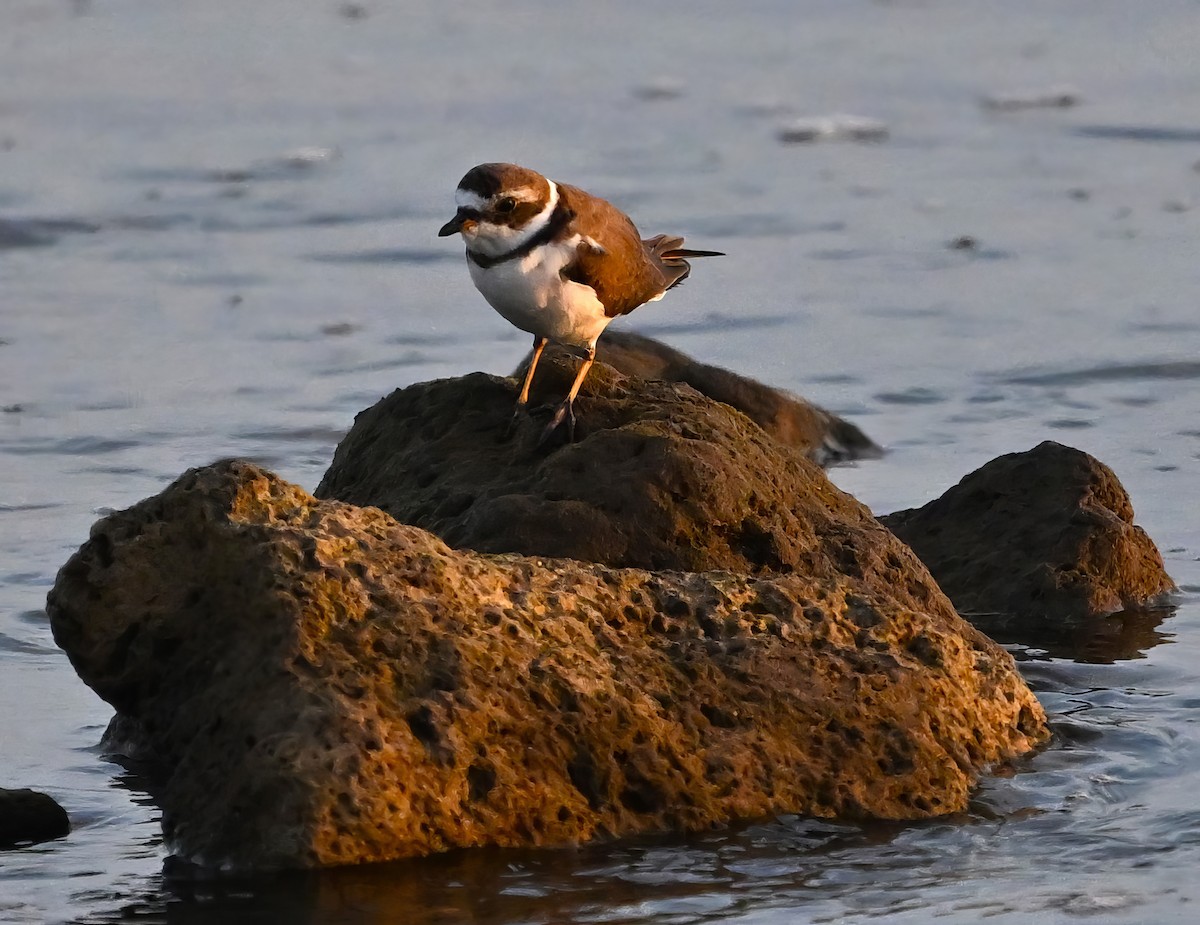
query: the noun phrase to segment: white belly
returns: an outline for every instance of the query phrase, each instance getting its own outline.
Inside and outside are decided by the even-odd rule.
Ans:
[[[580,238],[575,237],[559,244],[549,244],[538,247],[522,259],[509,261],[484,269],[468,259],[470,274],[476,287],[495,310],[513,325],[534,335],[572,346],[591,346],[611,320],[591,287],[561,278],[561,271],[574,254]]]

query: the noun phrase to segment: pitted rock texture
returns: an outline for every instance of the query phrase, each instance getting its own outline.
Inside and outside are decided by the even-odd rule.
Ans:
[[[597,363],[577,400],[578,442],[539,449],[536,444],[549,409],[521,417],[515,435],[508,435],[516,391],[515,381],[479,374],[412,385],[389,395],[357,417],[315,493],[318,497],[383,508],[398,520],[429,529],[455,548],[571,558],[614,566],[692,571],[727,570],[741,573],[796,572],[813,577],[860,576],[873,587],[894,587],[914,609],[950,607],[917,558],[877,522],[867,507],[834,486],[819,467],[777,443],[741,413],[682,384],[625,378]],[[548,355],[539,366],[533,399],[561,400],[574,376],[575,363]]]
[[[922,507],[893,513],[880,519],[915,550],[962,613],[1001,614],[1052,620],[1096,616],[1155,604],[1175,587],[1152,540],[1134,522],[1129,496],[1110,468],[1081,450],[1046,441],[1029,451],[1001,456],[973,472],[939,498]]]
[[[702,363],[660,341],[638,333],[608,329],[597,343],[597,359],[627,376],[642,379],[656,379],[685,383],[705,395],[738,409],[774,438],[800,452],[819,465],[825,466],[883,456],[883,450],[854,424],[801,398],[726,369]],[[514,373],[515,378],[524,379],[530,353]],[[551,344],[546,350],[551,354],[568,354],[566,348]]]
[[[98,521],[88,541],[61,571],[47,603],[55,636],[83,679],[122,713],[167,770],[158,796],[171,849],[201,862],[248,868],[307,867],[423,855],[459,846],[558,844],[653,830],[699,830],[730,820],[787,812],[846,817],[919,818],[962,809],[979,770],[1029,750],[1046,737],[1043,711],[1004,652],[942,605],[918,610],[857,577],[661,573],[454,551],[422,529],[399,524],[382,511],[319,500],[251,464],[231,461],[188,472],[159,495]]]

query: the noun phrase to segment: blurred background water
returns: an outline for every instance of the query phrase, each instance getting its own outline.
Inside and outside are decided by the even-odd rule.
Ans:
[[[955,3],[950,0],[805,0],[567,3],[410,2],[3,0],[0,18],[0,785],[50,791],[73,816],[69,838],[0,854],[0,921],[562,923],[1025,922],[1193,922],[1200,893],[1200,668],[1200,419],[1200,7],[1192,0]],[[132,774],[102,758],[97,741],[112,711],[80,683],[52,640],[43,601],[57,571],[99,515],[156,492],[185,469],[229,454],[252,458],[313,489],[355,413],[400,385],[475,370],[508,373],[528,346],[472,289],[458,243],[436,239],[461,174],[484,160],[513,160],[613,199],[649,234],[670,230],[730,255],[699,267],[687,286],[623,322],[701,358],[788,388],[851,418],[891,451],[886,458],[832,474],[879,513],[927,502],[987,459],[1053,438],[1089,451],[1116,469],[1182,590],[1175,612],[1118,615],[1042,639],[1005,639],[1054,719],[1055,744],[1010,774],[984,781],[970,814],[920,825],[857,827],[786,818],[690,838],[658,838],[554,852],[481,852],[316,875],[211,881],[168,861],[153,806]],[[781,141],[798,120],[844,113],[881,122],[886,139]]]

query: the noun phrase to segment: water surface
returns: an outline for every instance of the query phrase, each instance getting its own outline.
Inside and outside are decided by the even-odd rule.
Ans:
[[[1200,10],[1187,0],[1019,2],[989,7],[938,0],[559,4],[285,2],[152,4],[130,0],[6,0],[0,13],[0,784],[44,788],[68,808],[76,830],[66,839],[0,855],[0,921],[646,923],[1191,921],[1200,891],[1200,727],[1200,517],[1200,333],[1195,295],[1200,291]],[[1057,632],[1001,634],[1054,719],[1053,746],[983,783],[969,814],[920,825],[858,828],[789,817],[707,834],[542,852],[481,852],[316,875],[215,881],[166,858],[153,805],[132,773],[105,760],[97,745],[111,710],[82,685],[52,641],[43,606],[55,573],[101,514],[156,492],[185,469],[229,454],[252,458],[313,489],[355,413],[400,385],[480,369],[507,373],[528,346],[472,289],[456,243],[436,239],[460,175],[479,160],[514,160],[612,198],[650,233],[676,231],[730,256],[698,267],[690,283],[627,321],[707,361],[746,371],[851,416],[891,453],[833,476],[880,513],[927,502],[987,459],[1053,438],[1090,451],[1116,469],[1182,590],[1175,613],[1124,614]],[[787,120],[837,112],[884,121],[890,135],[877,143],[781,144]],[[997,112],[980,104],[985,96],[1066,84],[1078,88],[1079,106]]]

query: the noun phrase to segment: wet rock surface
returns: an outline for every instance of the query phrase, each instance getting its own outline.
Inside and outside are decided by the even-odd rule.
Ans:
[[[799,397],[723,368],[703,363],[653,338],[636,333],[609,329],[597,343],[597,359],[627,376],[643,379],[658,379],[688,384],[702,394],[738,409],[780,442],[797,450],[819,465],[825,466],[883,456],[883,450],[854,424]],[[513,376],[523,379],[529,359],[528,355]],[[547,352],[567,356],[566,349],[552,344]]]
[[[10,789],[0,788],[0,849],[15,847],[19,845],[46,841],[67,835],[70,830],[69,818],[64,809],[49,795],[29,789]]]
[[[846,817],[918,818],[961,809],[979,771],[1027,751],[1045,738],[1044,714],[1004,651],[958,617],[913,559],[892,582],[858,562],[856,542],[843,543],[842,572],[810,549],[811,569],[787,575],[684,574],[454,551],[422,529],[400,524],[380,510],[320,500],[248,463],[233,461],[188,472],[161,494],[101,520],[59,575],[48,602],[53,631],[81,677],[125,716],[125,736],[139,736],[165,769],[159,798],[171,849],[203,863],[263,868],[349,863],[425,854],[458,846],[559,844],[661,829],[697,830],[729,820],[787,812]],[[867,536],[899,564],[908,552],[837,490],[819,488],[820,470],[789,455],[811,480],[812,503],[849,519],[841,535]],[[471,376],[460,416],[469,421],[512,394],[499,380]],[[438,412],[405,425],[435,443],[453,425]],[[628,438],[646,440],[645,456],[679,423],[648,421]]]
[[[1086,618],[1154,605],[1175,587],[1152,540],[1134,522],[1130,497],[1110,468],[1083,451],[1047,441],[1028,451],[1001,456],[972,473],[939,498],[922,507],[886,515],[880,519],[916,552],[961,613],[1036,621]]]

